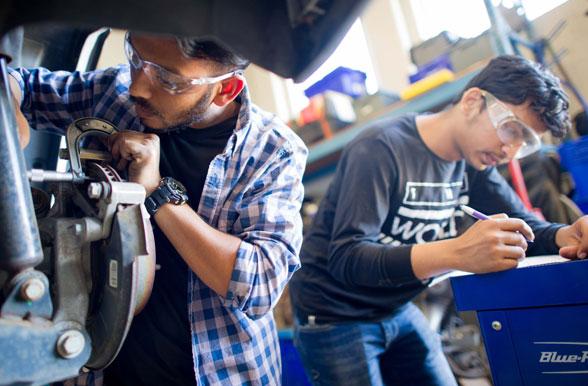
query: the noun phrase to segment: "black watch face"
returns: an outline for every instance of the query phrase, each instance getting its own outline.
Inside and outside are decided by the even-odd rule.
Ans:
[[[182,185],[179,181],[173,180],[170,183],[170,187],[175,190],[182,192],[185,192],[186,190],[186,189],[183,184]]]
[[[189,199],[186,193],[186,189],[184,185],[178,181],[170,177],[166,177],[162,179],[162,184],[166,187],[169,194],[168,195],[169,202],[177,205],[185,203]]]
[[[164,182],[174,193],[185,194],[186,190],[185,186],[180,182],[172,178],[166,177]]]

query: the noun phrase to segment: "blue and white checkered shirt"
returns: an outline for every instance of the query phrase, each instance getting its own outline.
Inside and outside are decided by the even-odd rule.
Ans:
[[[219,296],[194,274],[190,274],[188,304],[191,327],[195,381],[200,385],[280,385],[281,370],[277,332],[271,310],[276,304],[287,282],[300,265],[298,255],[302,238],[302,225],[299,213],[303,196],[302,176],[308,151],[301,140],[277,118],[252,105],[246,87],[241,94],[241,106],[235,130],[222,153],[215,157],[210,165],[197,213],[213,228],[240,237],[241,241],[226,298]],[[65,128],[75,119],[88,116],[100,117],[114,123],[121,130],[144,130],[129,100],[130,73],[127,65],[87,73],[51,72],[41,69],[11,71],[23,90],[21,108],[33,128],[63,134]],[[97,374],[87,374],[78,379],[80,384],[101,384],[101,377]]]

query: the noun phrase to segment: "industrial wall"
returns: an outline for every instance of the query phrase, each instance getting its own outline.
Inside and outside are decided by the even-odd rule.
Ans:
[[[407,50],[412,41],[415,45],[415,30],[409,21],[413,16],[407,6],[408,0],[372,0],[362,17],[367,42],[372,56],[379,84],[388,89],[398,89],[408,84],[409,62]],[[566,24],[551,42],[556,51],[565,51],[562,62],[571,80],[581,92],[588,94],[588,72],[585,67],[588,62],[588,44],[586,38],[588,34],[588,0],[570,0],[535,20],[534,25],[538,37],[547,37],[562,20]],[[295,113],[290,108],[286,82],[274,75],[252,65],[246,74],[253,99],[261,107],[274,112],[286,121]],[[114,30],[105,45],[103,54],[98,64],[99,68],[125,62],[122,45],[124,32]],[[581,109],[577,101],[572,97],[572,115]],[[399,12],[404,12],[404,17],[399,17]]]

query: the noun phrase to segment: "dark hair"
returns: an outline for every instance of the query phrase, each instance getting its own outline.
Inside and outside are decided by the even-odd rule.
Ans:
[[[182,38],[178,37],[177,39],[178,45],[183,54],[188,57],[193,58],[205,59],[213,61],[221,65],[226,70],[243,70],[249,65],[249,61],[224,47],[214,41],[210,40],[195,38]]]
[[[569,103],[568,97],[562,88],[559,79],[543,66],[520,56],[508,55],[503,55],[492,59],[488,65],[468,83],[460,95],[452,102],[457,103],[468,89],[475,87],[488,91],[502,101],[514,105],[520,105],[529,100],[532,108],[540,117],[552,134],[557,137],[563,137],[571,127],[570,118],[568,113]]]

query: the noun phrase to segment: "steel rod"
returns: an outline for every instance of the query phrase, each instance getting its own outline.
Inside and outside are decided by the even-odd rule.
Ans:
[[[0,236],[2,240],[0,244],[0,269],[15,272],[35,266],[42,261],[43,256],[29,182],[26,173],[24,157],[19,144],[16,119],[13,107],[13,99],[10,90],[6,62],[6,58],[0,58],[0,176],[2,180],[0,184]]]

